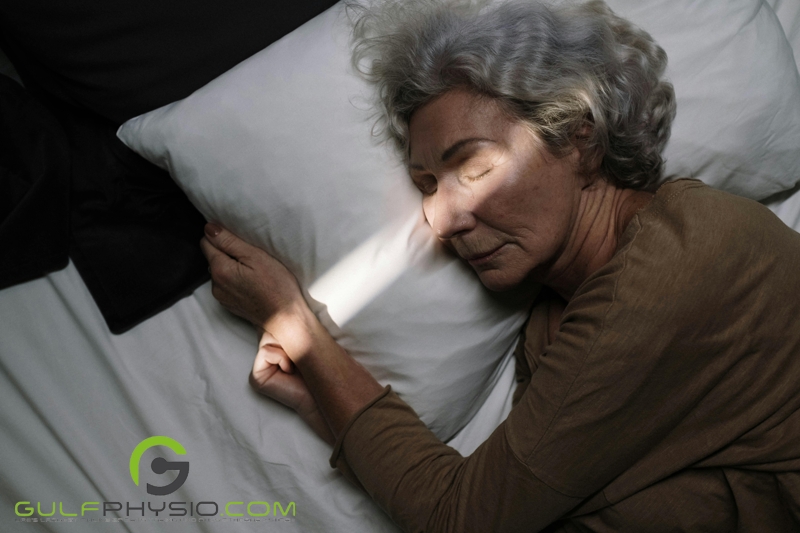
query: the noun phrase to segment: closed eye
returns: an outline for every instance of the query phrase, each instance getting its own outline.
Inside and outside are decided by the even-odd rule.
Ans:
[[[467,179],[472,181],[477,180],[481,178],[486,176],[492,170],[491,168],[487,170],[476,176],[467,176]]]

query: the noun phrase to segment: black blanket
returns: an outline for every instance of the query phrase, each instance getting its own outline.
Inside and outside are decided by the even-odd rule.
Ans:
[[[66,266],[71,257],[112,332],[121,333],[169,306],[208,279],[206,262],[199,250],[204,220],[168,175],[127,149],[114,135],[122,121],[185,96],[334,4],[333,0],[305,0],[301,2],[265,2],[261,0],[232,0],[225,2],[202,2],[183,0],[79,0],[58,3],[45,0],[0,3],[0,47],[8,54],[26,87],[0,74],[0,289],[38,277]]]

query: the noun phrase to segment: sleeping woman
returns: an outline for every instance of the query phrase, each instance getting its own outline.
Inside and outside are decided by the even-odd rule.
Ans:
[[[498,4],[398,2],[363,12],[356,26],[356,61],[376,86],[385,132],[403,154],[431,229],[443,245],[471,266],[484,286],[494,291],[531,290],[531,312],[517,354],[518,385],[511,414],[472,455],[465,457],[438,440],[390,387],[383,387],[338,345],[310,311],[292,274],[273,258],[211,223],[201,244],[210,264],[215,298],[265,332],[250,379],[256,390],[295,409],[334,448],[330,463],[360,486],[406,531],[797,531],[800,521],[800,237],[760,204],[715,190],[696,180],[678,179],[658,186],[675,106],[672,86],[662,79],[667,56],[648,34],[613,13],[600,1],[558,7],[514,0]]]

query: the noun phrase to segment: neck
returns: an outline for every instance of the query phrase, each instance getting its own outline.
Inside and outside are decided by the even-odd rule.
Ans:
[[[652,193],[619,188],[602,179],[598,179],[582,190],[577,212],[569,238],[555,260],[538,275],[539,281],[559,293],[565,300],[569,301],[579,286],[593,273],[611,260],[618,247],[619,240],[636,212],[648,204],[652,197]]]

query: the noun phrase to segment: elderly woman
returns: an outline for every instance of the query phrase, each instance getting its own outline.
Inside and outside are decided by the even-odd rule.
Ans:
[[[202,245],[211,265],[214,295],[228,308],[266,331],[250,380],[259,391],[292,407],[334,447],[331,463],[364,489],[407,531],[791,531],[800,526],[800,237],[759,204],[711,189],[696,180],[676,180],[656,188],[675,105],[671,86],[661,79],[667,56],[647,34],[612,13],[601,1],[563,8],[517,1],[493,6],[469,5],[425,8],[401,2],[364,15],[358,25],[357,59],[377,85],[386,130],[405,155],[411,178],[422,193],[422,207],[436,238],[471,266],[488,289],[530,291],[533,309],[517,354],[518,385],[514,407],[506,421],[468,458],[440,442],[389,387],[383,388],[334,341],[309,310],[293,276],[277,261],[212,224]]]

